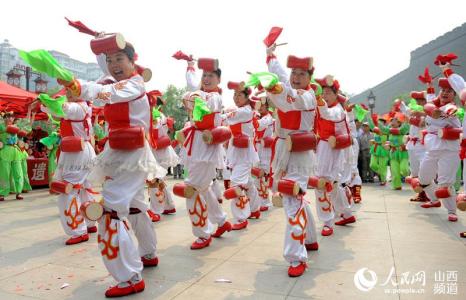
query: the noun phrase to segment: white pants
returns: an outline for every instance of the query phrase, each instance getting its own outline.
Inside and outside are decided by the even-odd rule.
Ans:
[[[211,186],[216,198],[218,199],[222,199],[223,197],[219,183],[219,181],[215,178],[214,178]]]
[[[258,196],[261,201],[261,206],[269,207],[273,206],[272,205],[269,195],[268,183],[265,177],[260,177],[262,178],[255,178],[254,181],[258,194]],[[268,169],[266,173],[268,173]]]
[[[156,246],[157,244],[156,233],[151,219],[147,212],[148,210],[147,202],[145,200],[144,194],[144,190],[137,193],[131,202],[130,207],[138,208],[142,212],[135,214],[130,214],[128,217],[135,236],[138,240],[138,244],[139,256],[151,255],[156,256]]]
[[[199,238],[209,238],[214,229],[212,223],[222,226],[226,220],[227,216],[220,205],[212,189],[212,178],[215,178],[216,174],[216,162],[195,162],[197,163],[189,163],[188,176],[185,180],[185,183],[195,188],[196,190],[193,197],[186,200],[187,209],[192,225],[192,231],[195,236]]]
[[[247,197],[242,197],[231,199],[231,210],[236,223],[242,222],[248,218],[252,212],[258,211],[260,209],[261,201],[259,197],[251,176],[251,170],[252,166],[248,164],[241,164],[233,166],[230,179],[231,181],[231,187],[240,186],[245,192]]]
[[[319,218],[326,226],[333,227],[334,223],[335,211],[338,215],[342,214],[345,219],[352,215],[350,204],[348,203],[344,188],[340,184],[340,176],[343,172],[341,164],[343,152],[340,150],[333,150],[328,143],[320,140],[317,148],[317,161],[316,176],[324,178],[333,184],[333,190],[329,193],[315,189],[317,208],[317,213]]]
[[[288,263],[307,262],[307,251],[304,245],[317,242],[317,237],[315,223],[309,203],[305,202],[304,197],[295,197],[287,195],[283,195],[283,204],[286,220],[286,224],[284,244],[284,251],[283,256]],[[308,176],[293,172],[287,173],[284,178],[298,182],[302,190],[306,191]]]
[[[422,147],[418,147],[411,150],[408,150],[410,167],[411,176],[414,177],[418,177],[421,163],[425,156],[426,152],[426,151],[423,145]]]
[[[451,197],[443,199],[443,203],[449,214],[450,213],[456,213],[456,193],[453,187],[456,180],[456,175],[460,161],[458,151],[442,150],[436,150],[432,151],[427,151],[423,160],[422,160],[419,172],[419,180],[422,186],[428,185],[424,189],[431,201],[436,201],[435,192],[437,185],[433,182],[437,175],[438,187],[450,187],[450,191],[454,194]]]
[[[111,275],[119,282],[124,282],[128,281],[136,275],[140,277],[143,267],[138,250],[134,242],[129,233],[129,227],[128,220],[130,206],[140,209],[143,213],[137,214],[129,217],[134,222],[136,235],[142,238],[140,240],[155,238],[156,234],[142,237],[141,236],[148,233],[149,229],[143,230],[143,228],[148,228],[148,216],[144,214],[147,210],[147,204],[141,199],[144,199],[144,189],[146,173],[142,171],[128,171],[111,174],[107,174],[108,178],[103,185],[102,195],[104,199],[104,205],[106,209],[116,211],[119,219],[111,219],[110,215],[106,214],[99,220],[98,233],[98,240],[104,264]],[[149,250],[149,246],[141,244],[140,251]]]
[[[150,203],[150,209],[155,213],[159,215],[165,210],[169,210],[175,208],[175,204],[174,204],[172,196],[171,191],[167,190],[166,187],[161,190],[157,187],[158,188],[150,188],[149,186],[148,191],[149,189]]]
[[[93,199],[89,192],[87,192],[84,187],[79,189],[73,189],[71,193],[67,194],[60,194],[58,197],[58,206],[61,224],[66,234],[73,237],[76,237],[87,233],[87,226],[94,226],[95,222],[87,220],[84,217],[81,213],[79,208],[80,208],[82,202],[88,201]]]
[[[93,196],[85,189],[92,187],[85,179],[88,174],[88,170],[83,170],[79,171],[61,171],[59,177],[57,173],[56,180],[63,180],[71,183],[72,184],[81,184],[81,189],[73,189],[68,195],[64,194],[60,194],[58,197],[58,205],[60,220],[63,228],[66,234],[73,237],[76,237],[87,233],[87,226],[94,226],[95,222],[86,220],[81,213],[79,208],[83,202],[93,200]]]

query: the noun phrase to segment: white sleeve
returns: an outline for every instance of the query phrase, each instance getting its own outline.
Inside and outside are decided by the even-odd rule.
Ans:
[[[271,116],[269,115],[258,120],[259,127],[256,129],[260,131],[265,129],[269,126],[273,124],[273,120]]]
[[[283,87],[283,91],[279,94],[266,93],[275,106],[284,112],[295,110],[310,110],[316,107],[317,103],[314,92],[312,89],[308,91],[302,90],[298,90],[292,89],[288,90]],[[288,101],[288,96],[292,96],[292,100]]]
[[[199,89],[200,85],[200,81],[197,79],[195,70],[192,68],[188,68],[186,73],[186,77],[187,87],[188,91],[195,91]]]
[[[232,112],[228,113],[227,116],[226,123],[227,121],[228,125],[232,125],[249,121],[253,118],[253,114],[252,110],[245,107],[241,107]]]
[[[94,82],[88,82],[81,80],[79,80],[80,87],[81,91],[81,97],[88,100],[99,100],[107,104],[111,104],[131,101],[137,98],[145,93],[144,81],[141,76],[137,75],[127,80],[124,80],[113,84],[103,85],[98,84]]]
[[[104,74],[105,76],[110,75],[110,73],[107,66],[106,59],[106,55],[104,54],[100,54],[96,56],[96,58],[97,62],[100,68]]]
[[[84,109],[80,104],[72,102],[65,102],[63,105],[63,110],[65,114],[65,119],[72,120],[83,120],[86,115],[86,113]]]
[[[206,93],[205,98],[206,104],[207,102],[207,107],[213,112],[221,112],[223,108],[222,97],[219,93],[215,92],[211,92],[213,93]]]
[[[336,122],[342,120],[342,108],[337,106],[340,104],[338,104],[330,109],[327,105],[328,104],[326,104],[322,106],[318,106],[319,112],[321,114],[322,118],[327,120]]]
[[[287,73],[276,58],[271,58],[268,64],[268,68],[269,72],[276,74],[279,78],[279,81],[283,83],[285,83],[289,81],[288,77],[289,77]]]
[[[455,73],[453,73],[448,77],[448,81],[452,87],[455,91],[458,96],[461,92],[466,86],[464,79],[459,75]]]

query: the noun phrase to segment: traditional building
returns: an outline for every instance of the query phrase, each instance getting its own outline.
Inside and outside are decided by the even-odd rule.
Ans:
[[[34,72],[26,71],[27,64],[23,62],[19,55],[18,49],[11,45],[6,38],[3,43],[0,43],[0,80],[4,81],[21,88],[25,89],[29,86],[29,90],[35,92],[43,92],[57,88],[57,83],[55,79]],[[102,75],[102,73],[97,63],[85,63],[70,57],[66,54],[51,49],[50,53],[61,65],[72,72],[76,77],[87,80],[96,80]],[[27,82],[27,76],[29,76],[29,84]]]
[[[409,66],[405,69],[381,83],[357,95],[351,97],[350,101],[357,103],[363,103],[368,104],[368,97],[371,89],[375,97],[375,106],[374,111],[378,113],[386,112],[390,109],[392,101],[401,95],[406,94],[413,90],[421,90],[425,89],[418,79],[418,75],[423,74],[425,67],[429,66],[430,73],[434,75],[440,73],[440,69],[433,64],[436,56],[441,53],[443,54],[452,52],[458,55],[459,59],[454,62],[459,65],[454,67],[455,72],[466,78],[466,22],[464,24],[418,48],[411,52]]]

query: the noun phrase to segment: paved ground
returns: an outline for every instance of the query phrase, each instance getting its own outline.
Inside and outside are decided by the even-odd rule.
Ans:
[[[460,220],[455,224],[447,222],[445,208],[425,210],[408,201],[411,191],[396,192],[376,186],[368,186],[363,189],[363,204],[355,207],[358,222],[354,226],[338,227],[333,237],[319,237],[320,251],[310,254],[309,268],[304,276],[294,280],[287,276],[287,266],[282,257],[284,218],[282,209],[273,209],[257,222],[253,220],[246,231],[227,234],[225,238],[214,240],[209,248],[199,251],[188,250],[193,240],[183,199],[176,199],[178,213],[174,216],[168,216],[155,225],[158,238],[160,263],[157,268],[144,270],[143,275],[146,281],[146,291],[130,298],[135,299],[307,299],[458,299],[466,299],[466,239],[458,238],[458,232],[466,229],[466,214],[459,213]],[[104,267],[98,252],[95,234],[88,243],[71,246],[64,246],[65,237],[59,222],[55,199],[45,189],[28,193],[23,201],[6,201],[0,204],[0,299],[103,299],[104,289],[114,282]],[[370,291],[364,292],[357,289],[354,282],[355,272],[362,268],[369,268],[356,281],[364,287],[374,286]],[[217,279],[228,279],[231,283],[218,283]],[[371,283],[371,274],[377,276],[377,282]],[[424,294],[415,294],[419,289],[424,289]],[[225,209],[230,212],[228,203],[224,203]]]

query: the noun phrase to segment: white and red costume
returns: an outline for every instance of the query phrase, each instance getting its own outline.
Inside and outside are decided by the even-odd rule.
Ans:
[[[224,121],[231,129],[233,137],[230,139],[227,151],[227,158],[228,166],[231,170],[230,181],[230,188],[234,189],[238,187],[242,190],[242,196],[231,198],[231,209],[234,219],[233,229],[242,229],[246,227],[248,223],[247,219],[252,215],[259,219],[261,201],[258,196],[251,174],[252,167],[259,162],[259,158],[253,144],[254,132],[253,122],[254,112],[249,104],[238,108],[233,111],[223,115]],[[234,140],[244,138],[248,140],[246,147],[242,148],[235,146]]]
[[[53,181],[59,181],[73,184],[73,189],[69,194],[61,193],[58,198],[58,205],[61,223],[66,234],[72,237],[67,242],[67,244],[73,244],[77,242],[89,240],[87,227],[89,227],[89,232],[96,232],[95,222],[85,220],[79,209],[82,202],[93,200],[93,193],[87,180],[92,161],[95,157],[95,152],[91,143],[91,139],[93,132],[91,120],[92,110],[85,101],[80,101],[76,102],[66,102],[62,108],[65,115],[60,122],[60,135],[62,139],[70,137],[76,137],[81,139],[84,143],[82,150],[74,152],[63,151],[66,147],[62,149],[54,176]],[[46,107],[41,107],[44,112],[51,113]]]
[[[104,150],[95,160],[89,179],[95,182],[103,182],[102,194],[104,202],[105,214],[99,221],[98,236],[99,247],[105,266],[112,276],[120,283],[118,287],[133,286],[142,282],[141,272],[145,260],[156,261],[156,237],[151,220],[147,212],[149,208],[144,196],[146,179],[162,178],[166,172],[157,162],[145,137],[149,133],[151,118],[150,106],[142,77],[135,72],[129,79],[105,85],[92,82],[79,81],[75,80],[69,88],[75,95],[104,105],[104,116],[109,126],[109,139]],[[128,218],[139,242],[139,252],[130,236]],[[129,131],[138,132],[137,142],[127,142],[125,137]]]
[[[167,118],[162,112],[154,125],[154,129],[152,133],[155,142],[156,148],[152,148],[153,153],[157,161],[163,168],[167,169],[170,167],[174,168],[178,164],[180,160],[178,156],[175,152],[171,144],[162,145],[162,143],[156,143],[164,139],[169,142]],[[151,201],[150,204],[150,208],[159,218],[161,214],[171,214],[176,212],[175,206],[172,197],[171,191],[166,189],[166,185],[163,181],[163,178],[157,178],[157,183],[156,187],[149,187],[149,193]]]
[[[314,92],[309,85],[306,90],[297,90],[292,88],[288,75],[275,56],[269,56],[267,60],[268,70],[278,76],[280,83],[271,91],[266,92],[268,97],[277,110],[277,117],[275,126],[276,134],[273,151],[271,168],[273,175],[273,187],[276,192],[281,179],[294,184],[298,183],[301,193],[295,196],[283,193],[283,204],[286,220],[284,251],[283,255],[286,261],[290,263],[290,267],[288,271],[289,276],[300,276],[304,270],[308,258],[307,249],[317,250],[318,246],[314,219],[308,201],[304,199],[304,194],[307,189],[309,176],[313,169],[313,161],[310,150],[297,152],[290,152],[287,148],[286,138],[292,135],[300,133],[311,133],[314,127],[315,109],[317,104]],[[304,68],[308,71],[312,66],[306,62]],[[292,68],[297,67],[288,63],[288,67]],[[310,62],[309,58],[303,60]]]
[[[206,247],[211,243],[211,235],[218,237],[226,231],[231,230],[231,224],[226,221],[227,216],[218,202],[217,198],[212,188],[213,180],[216,176],[216,168],[224,164],[223,159],[223,153],[222,144],[210,145],[204,142],[202,138],[202,131],[214,128],[220,126],[222,121],[220,113],[223,107],[221,92],[218,88],[212,91],[198,91],[199,87],[199,82],[196,78],[195,69],[192,67],[188,67],[186,75],[187,85],[189,91],[195,91],[205,103],[211,113],[198,122],[192,121],[188,131],[186,139],[183,145],[186,149],[186,157],[184,164],[189,176],[185,179],[185,184],[195,189],[194,195],[186,200],[187,209],[191,220],[193,234],[198,238],[191,246],[191,249],[198,249]],[[217,224],[218,228],[215,234],[213,224]]]
[[[341,176],[344,172],[345,154],[345,149],[332,148],[329,142],[330,138],[346,137],[352,140],[346,114],[344,109],[337,100],[331,105],[318,106],[317,117],[315,128],[319,138],[316,153],[317,166],[315,175],[320,178],[324,179],[332,185],[331,192],[320,189],[315,189],[318,217],[325,224],[321,234],[325,236],[333,234],[333,224],[342,225],[354,222],[355,218],[352,214],[351,209],[345,189],[341,184],[342,180]],[[324,87],[334,87],[338,92],[339,84],[336,80],[329,84],[326,79],[321,80],[315,80]],[[335,223],[335,215],[344,218]],[[352,147],[350,144],[344,148]],[[348,167],[352,164],[348,162]]]
[[[456,192],[453,186],[456,180],[456,175],[460,162],[458,152],[460,148],[459,135],[457,139],[445,139],[439,136],[439,132],[448,129],[456,129],[461,128],[461,124],[455,113],[457,109],[454,103],[448,103],[442,104],[440,99],[435,97],[435,92],[433,87],[429,87],[427,91],[427,99],[428,103],[423,107],[427,115],[425,120],[427,133],[424,138],[426,153],[424,158],[421,163],[419,173],[419,181],[421,186],[424,190],[431,201],[420,205],[425,208],[436,207],[442,206],[439,200],[440,198],[448,211],[450,221],[456,221]],[[426,106],[433,106],[440,112],[440,117],[433,117]],[[440,88],[451,88],[446,78],[439,78],[439,84]]]
[[[259,196],[261,199],[261,211],[269,210],[267,209],[272,206],[272,204],[269,197],[268,186],[269,185],[268,180],[270,169],[272,152],[272,148],[274,129],[274,119],[269,111],[267,114],[260,116],[257,122],[257,127],[255,130],[254,142],[259,158],[259,162],[258,167],[266,174],[262,177],[258,177],[255,181]]]

